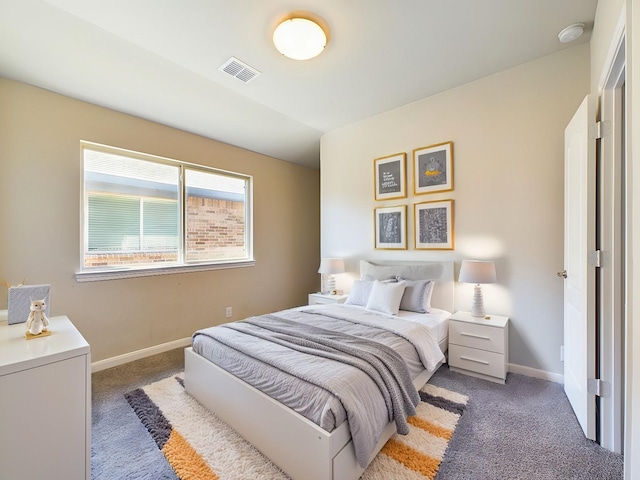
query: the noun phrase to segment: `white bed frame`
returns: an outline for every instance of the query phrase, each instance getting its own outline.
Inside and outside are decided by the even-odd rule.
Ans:
[[[185,389],[210,411],[214,413],[277,465],[293,480],[357,480],[365,470],[357,462],[347,422],[343,423],[330,433],[299,414],[197,354],[190,347],[185,350]],[[373,265],[367,262],[361,262],[361,273],[368,273],[383,279],[391,269],[401,269],[404,277],[409,279],[430,278],[437,280],[431,302],[433,306],[453,312],[453,262]],[[373,459],[382,447],[395,432],[395,422],[387,425],[379,442],[369,461]],[[422,388],[434,372],[423,371],[413,382],[417,389]],[[416,265],[426,270],[415,270]],[[407,274],[409,268],[412,275]]]

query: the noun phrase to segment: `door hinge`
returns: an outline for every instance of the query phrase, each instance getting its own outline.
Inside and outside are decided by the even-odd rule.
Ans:
[[[594,123],[589,126],[589,139],[601,139],[610,136],[611,130],[611,121],[600,121],[595,123]]]
[[[591,252],[590,252],[588,260],[589,265],[597,268],[602,267],[602,259],[603,255],[601,250],[596,250]]]
[[[587,393],[595,395],[601,397],[611,397],[611,386],[609,382],[606,382],[600,379],[587,379]]]

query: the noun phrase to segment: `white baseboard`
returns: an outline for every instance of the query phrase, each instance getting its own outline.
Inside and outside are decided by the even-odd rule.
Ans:
[[[178,348],[186,347],[191,345],[191,337],[185,338],[147,348],[110,358],[92,363],[91,368],[92,373],[96,372],[121,365],[150,356],[172,350]]]
[[[564,376],[560,374],[549,372],[528,367],[516,364],[508,363],[508,372],[512,373],[521,374],[527,376],[538,378],[562,384],[564,383]]]

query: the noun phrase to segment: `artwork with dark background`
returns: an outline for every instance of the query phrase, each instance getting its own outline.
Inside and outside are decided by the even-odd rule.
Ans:
[[[449,242],[448,235],[448,229],[447,208],[445,207],[437,208],[425,209],[419,210],[419,242],[425,244],[445,244]]]
[[[439,144],[418,148],[413,150],[413,182],[415,194],[423,194],[453,190],[453,142],[444,142]]]
[[[406,218],[407,208],[405,204],[401,206],[383,207],[374,209],[375,221],[375,234],[374,241],[376,249],[407,249],[406,228]]]
[[[418,155],[418,187],[422,188],[442,185],[446,185],[447,181],[447,170],[446,151],[444,150],[433,152]]]
[[[446,200],[420,203],[414,205],[415,239],[415,249],[454,250],[453,211],[454,200],[448,199]]]
[[[378,166],[378,190],[379,194],[397,193],[401,193],[401,168],[400,161],[393,161],[395,162],[381,163]]]
[[[379,232],[379,243],[384,244],[397,244],[402,242],[401,213],[399,212],[391,212],[387,213],[379,213],[379,223],[380,227]]]
[[[406,153],[399,153],[374,159],[374,166],[375,200],[386,200],[396,198],[402,198],[406,197]]]

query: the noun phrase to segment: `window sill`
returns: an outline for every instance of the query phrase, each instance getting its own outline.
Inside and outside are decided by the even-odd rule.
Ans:
[[[215,270],[250,267],[255,266],[255,260],[250,260],[236,261],[221,263],[214,263],[187,265],[169,266],[139,268],[121,269],[106,269],[84,270],[75,274],[77,282],[88,282],[120,279],[173,274]]]

